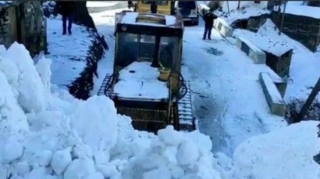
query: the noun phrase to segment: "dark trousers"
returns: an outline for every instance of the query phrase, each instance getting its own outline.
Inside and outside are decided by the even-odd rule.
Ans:
[[[68,33],[71,34],[72,25],[73,21],[73,15],[71,14],[64,14],[66,15],[62,15],[63,27],[63,34],[66,34],[67,27],[68,29]],[[68,28],[67,25],[67,20],[68,22]]]
[[[211,35],[212,27],[205,27],[204,32],[203,39],[206,39],[206,37],[209,39],[211,39]]]

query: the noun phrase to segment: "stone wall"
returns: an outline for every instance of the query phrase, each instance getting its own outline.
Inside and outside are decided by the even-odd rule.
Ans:
[[[27,1],[20,4],[12,4],[8,6],[1,9],[0,12],[0,44],[4,44],[7,47],[11,45],[15,41],[24,44],[31,54],[33,56],[46,49],[46,24],[43,15],[40,1]]]
[[[0,44],[5,46],[8,47],[17,39],[17,35],[15,23],[12,22],[16,22],[15,8],[11,7],[0,8]]]
[[[320,19],[310,18],[312,17],[301,16],[290,14],[285,14],[284,19],[283,28],[283,32],[291,38],[298,41],[304,45],[313,52],[316,51],[317,46],[320,42]],[[281,18],[282,14],[283,13],[272,12],[271,14],[271,18],[274,23],[279,27],[280,27],[279,19]]]
[[[256,16],[252,16],[246,19],[241,19],[234,21],[231,25],[231,27],[235,29],[236,28],[245,29],[249,30],[253,32],[257,32],[260,27],[266,22],[266,20],[269,16],[269,14],[261,14],[263,15]]]

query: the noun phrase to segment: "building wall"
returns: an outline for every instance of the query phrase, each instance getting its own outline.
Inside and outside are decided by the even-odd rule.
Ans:
[[[10,18],[11,20],[13,19],[9,17],[12,15],[12,9],[8,8],[4,9],[5,8],[1,8],[0,13],[0,44],[4,44],[7,48],[13,41],[12,39],[14,38],[10,32]],[[12,24],[11,28],[13,26]]]
[[[46,49],[46,26],[45,19],[43,15],[40,1],[29,1],[19,5],[12,5],[8,7],[1,10],[0,17],[0,44],[4,44],[7,47],[11,45],[15,40],[25,45],[32,55],[35,55],[42,51]]]
[[[316,49],[320,42],[320,19],[317,19],[309,17],[290,14],[285,14],[284,18],[283,29],[283,33],[284,33],[293,39],[297,40],[298,41],[304,45],[309,49],[312,51],[316,51]],[[282,13],[278,14],[277,12],[271,12],[271,17],[274,23],[279,27],[280,27],[279,20],[279,15],[282,16]]]

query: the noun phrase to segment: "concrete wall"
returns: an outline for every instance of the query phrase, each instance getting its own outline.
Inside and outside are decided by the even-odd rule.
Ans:
[[[28,1],[19,5],[15,4],[1,9],[0,16],[0,43],[7,47],[11,45],[14,41],[18,41],[20,43],[24,44],[29,51],[30,51],[31,55],[37,55],[40,51],[45,50],[46,44],[45,35],[46,37],[46,24],[43,15],[41,7],[41,1]]]
[[[260,83],[262,87],[266,100],[270,108],[271,113],[280,116],[284,116],[285,114],[286,109],[286,105],[282,97],[272,80],[269,74],[267,73],[260,73],[259,78]]]
[[[264,52],[255,45],[248,40],[243,37],[237,37],[236,44],[237,47],[242,51],[250,58],[252,59],[255,64],[265,64],[266,62],[266,56],[265,52]]]
[[[225,37],[232,37],[233,33],[233,27],[232,29],[230,25],[229,27],[229,25],[225,20],[221,18],[216,18],[218,19],[214,20],[214,25],[213,25],[215,29],[217,29],[220,34]]]
[[[312,51],[316,51],[317,46],[320,42],[320,19],[310,18],[312,17],[301,16],[290,14],[285,14],[284,18],[283,31],[284,33],[293,39],[298,41],[304,45],[309,49]],[[279,19],[282,14],[283,13],[272,12],[271,14],[271,18],[274,23],[279,27],[280,25]]]

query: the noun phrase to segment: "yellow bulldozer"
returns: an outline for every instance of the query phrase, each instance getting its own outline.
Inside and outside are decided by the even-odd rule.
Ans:
[[[185,80],[181,74],[181,68],[182,50],[184,26],[182,17],[173,15],[144,13],[124,11],[116,14],[114,65],[113,74],[107,74],[97,95],[105,95],[113,100],[117,109],[118,113],[132,117],[132,124],[135,129],[154,132],[168,125],[173,125],[176,130],[192,131],[196,129],[196,120],[193,114],[192,105],[192,101],[189,82]]]

